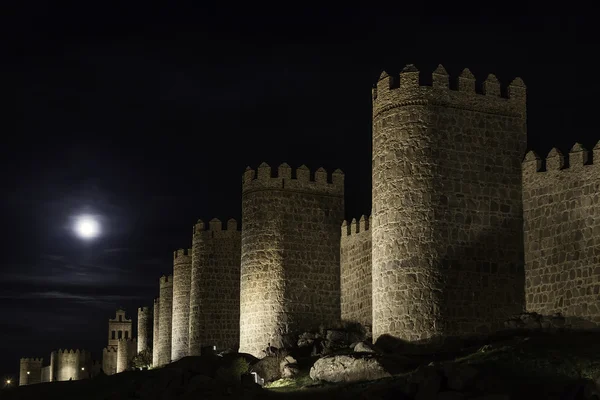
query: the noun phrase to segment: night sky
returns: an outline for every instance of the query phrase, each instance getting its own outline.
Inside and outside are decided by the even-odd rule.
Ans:
[[[243,8],[203,9],[184,6],[150,9],[146,6],[102,6],[87,2],[79,8],[58,8],[50,2],[14,2],[19,4],[3,10],[0,24],[2,45],[0,66],[3,100],[0,209],[3,226],[0,260],[0,374],[18,374],[19,357],[45,357],[55,348],[86,348],[99,359],[107,338],[107,320],[120,305],[135,317],[137,306],[150,306],[157,295],[159,275],[172,272],[172,250],[191,245],[192,226],[196,220],[241,218],[241,176],[247,164],[255,168],[262,160],[275,167],[285,161],[294,168],[304,163],[311,168],[342,169],[346,174],[346,217],[351,218],[370,213],[371,87],[383,69],[393,72],[412,62],[421,70],[431,71],[441,62],[454,77],[466,66],[481,80],[494,72],[504,84],[521,75],[528,87],[528,146],[544,155],[555,145],[566,152],[577,139],[589,147],[599,139],[595,104],[592,30],[583,17],[506,17],[487,9],[481,17],[410,17],[392,9],[266,10]],[[100,216],[104,233],[95,241],[84,241],[72,235],[71,219],[84,212]]]

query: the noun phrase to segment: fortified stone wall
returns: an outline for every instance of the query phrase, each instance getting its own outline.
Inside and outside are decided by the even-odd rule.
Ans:
[[[120,373],[127,370],[131,361],[136,355],[137,343],[136,339],[121,339],[118,344],[117,351],[117,363],[116,372]]]
[[[57,381],[78,380],[88,378],[92,363],[91,354],[84,350],[66,350],[59,349],[55,354],[53,367],[55,379]]]
[[[542,159],[533,152],[528,153],[523,164],[523,190],[527,310],[545,315],[557,313],[570,317],[577,317],[600,325],[600,141],[593,149],[593,162],[590,153],[579,144],[575,144],[569,153],[568,162],[558,149],[552,149],[547,156],[544,168]]]
[[[137,352],[139,353],[146,350],[152,351],[152,339],[153,311],[150,307],[141,307],[138,308],[137,331]]]
[[[158,366],[166,365],[171,362],[172,330],[172,318],[173,296],[173,275],[163,276],[160,279],[160,300],[159,304],[160,308],[159,315],[159,328],[158,351]]]
[[[41,382],[45,383],[46,382],[51,382],[51,370],[52,366],[50,365],[46,366],[41,368]]]
[[[152,364],[154,367],[158,366],[158,353],[159,355],[158,347],[159,339],[160,303],[160,298],[155,298],[153,304],[153,336],[152,359]]]
[[[103,372],[107,375],[114,375],[117,371],[117,346],[109,346],[103,349],[102,368]]]
[[[172,318],[172,332],[171,355],[171,360],[176,361],[188,355],[189,342],[190,296],[191,274],[192,262],[191,249],[179,249],[173,253],[173,295]]]
[[[321,168],[316,171],[312,181],[307,166],[298,167],[293,178],[291,168],[286,164],[279,165],[276,177],[272,177],[271,167],[264,163],[256,171],[248,167],[243,177],[242,198],[242,236],[240,316],[240,352],[261,356],[268,343],[277,347],[295,342],[295,334],[318,326],[339,323],[341,318],[340,303],[340,227],[344,216],[343,173],[336,169],[329,184],[327,172]]]
[[[372,272],[371,255],[372,249],[371,232],[369,228],[369,216],[362,216],[358,222],[354,218],[349,224],[344,220],[341,231],[340,263],[341,275],[341,315],[342,321],[347,322],[359,323],[364,326],[372,326]]]
[[[100,375],[102,368],[102,361],[99,361],[95,360],[92,362],[91,371],[91,376],[92,378],[97,376]]]
[[[388,334],[407,340],[490,331],[500,327],[503,321],[525,309],[524,291],[521,162],[526,146],[526,88],[519,77],[508,86],[508,98],[501,97],[500,84],[494,75],[489,75],[483,84],[483,94],[476,93],[476,79],[466,68],[458,79],[458,90],[449,90],[449,76],[441,65],[433,72],[433,86],[420,86],[418,69],[409,64],[398,77],[383,73],[373,92],[372,251],[373,273],[373,339]]]
[[[192,250],[192,269],[190,303],[189,334],[189,355],[200,355],[202,346],[215,346],[219,349],[230,349],[237,350],[239,345],[240,307],[240,274],[241,252],[241,233],[237,228],[237,221],[231,218],[227,223],[227,229],[223,231],[221,221],[215,218],[210,221],[207,231],[205,224],[200,219],[194,226]]]
[[[19,386],[34,384],[40,383],[42,379],[42,368],[43,358],[20,358],[19,382]]]

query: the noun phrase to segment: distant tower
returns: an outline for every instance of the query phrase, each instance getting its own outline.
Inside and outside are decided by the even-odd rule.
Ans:
[[[103,349],[102,356],[102,371],[107,375],[114,375],[117,371],[117,350],[118,346],[108,346]]]
[[[129,338],[131,339],[120,339],[118,344],[117,353],[117,367],[116,372],[119,373],[123,372],[127,370],[132,359],[135,357],[136,353],[137,343],[135,339]]]
[[[172,316],[173,294],[173,275],[163,276],[160,278],[159,329],[159,339],[157,344],[158,350],[158,366],[162,366],[171,362],[172,327]]]
[[[192,262],[191,249],[180,249],[174,252],[173,269],[173,295],[172,318],[172,331],[171,360],[176,361],[188,355],[189,339],[188,341],[190,309],[190,294],[191,266]]]
[[[272,177],[271,167],[264,163],[255,170],[248,168],[244,174],[242,189],[242,227],[240,318],[240,351],[257,356],[265,355],[261,352],[268,344],[278,347],[290,345],[297,340],[296,334],[309,329],[317,328],[322,324],[337,324],[340,320],[340,228],[344,215],[344,198],[343,173],[336,169],[329,184],[327,172],[321,168],[316,171],[312,181],[308,167],[302,166],[295,171],[296,178],[292,178],[292,169],[286,164],[279,165],[277,177]]]
[[[398,77],[383,73],[373,91],[372,216],[373,341],[385,333],[408,341],[433,337],[488,332],[501,326],[502,321],[524,309],[523,234],[521,164],[526,145],[526,120],[525,87],[517,77],[508,88],[508,99],[500,96],[500,83],[490,74],[483,84],[484,94],[475,93],[475,77],[466,68],[458,79],[458,90],[449,90],[448,75],[441,65],[433,74],[433,86],[420,86],[418,69],[409,64]]]
[[[237,221],[233,219],[228,220],[224,231],[221,221],[215,218],[209,222],[208,227],[200,219],[194,226],[192,252],[192,273],[190,299],[189,338],[189,355],[200,356],[202,347],[215,347],[219,350],[237,350],[239,346],[240,300],[240,279],[241,233],[237,228]]]
[[[118,340],[122,338],[127,339],[132,338],[132,320],[127,318],[126,315],[125,310],[121,309],[116,310],[116,315],[114,319],[109,319],[108,346],[118,346]]]
[[[138,307],[137,333],[138,331],[137,344],[137,352],[139,353],[146,350],[152,351],[152,338],[153,312],[152,308],[146,307]]]
[[[152,363],[153,367],[158,366],[159,344],[159,328],[160,306],[160,298],[155,298],[153,304],[153,334],[152,359]]]
[[[42,370],[42,366],[43,358],[20,358],[19,382],[19,386],[21,386],[39,383],[41,382]]]

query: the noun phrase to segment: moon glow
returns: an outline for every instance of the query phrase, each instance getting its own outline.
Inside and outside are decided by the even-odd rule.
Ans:
[[[81,216],[77,218],[75,225],[75,231],[78,236],[83,239],[90,239],[94,238],[98,236],[100,232],[100,226],[97,220],[90,216]]]

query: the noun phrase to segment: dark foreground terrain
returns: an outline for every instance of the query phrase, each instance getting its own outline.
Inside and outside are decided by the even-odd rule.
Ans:
[[[280,379],[266,384],[264,388],[254,383],[251,375],[245,374],[256,360],[251,356],[235,354],[220,356],[187,357],[164,368],[144,371],[133,371],[81,381],[47,383],[1,390],[0,395],[1,400],[88,399],[253,399],[388,399],[449,400],[472,399],[490,400],[527,399],[600,399],[600,333],[561,332],[557,333],[517,334],[489,339],[485,342],[460,346],[448,351],[420,355],[394,354],[361,354],[345,352],[351,356],[376,358],[390,373],[390,377],[369,381],[336,383],[314,382],[308,374],[317,357],[298,358],[299,371],[291,378]]]

